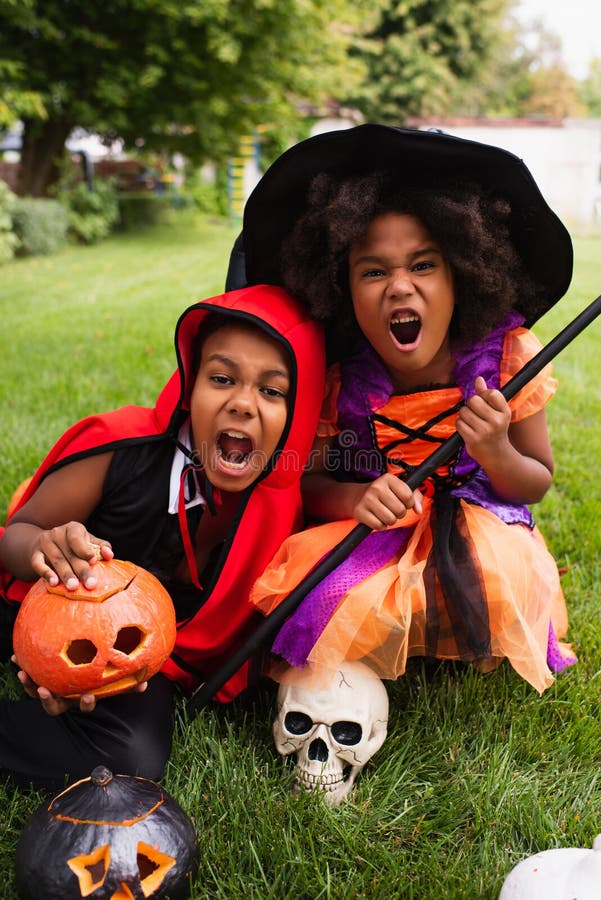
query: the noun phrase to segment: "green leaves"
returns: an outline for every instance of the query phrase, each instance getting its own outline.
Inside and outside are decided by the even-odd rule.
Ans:
[[[5,87],[0,124],[27,114],[27,118],[60,115],[63,120],[101,134],[122,137],[130,147],[142,143],[148,149],[181,151],[197,162],[209,158],[218,162],[235,152],[239,137],[260,124],[285,129],[299,119],[298,99],[318,105],[357,78],[358,66],[347,64],[347,50],[367,0],[252,0],[112,0],[97,4],[82,0],[28,0],[22,3],[0,0],[0,71]]]
[[[449,113],[457,84],[476,77],[485,65],[507,4],[505,0],[380,0],[379,7],[379,20],[367,36],[369,43],[357,44],[355,53],[367,64],[368,75],[358,91],[348,95],[348,101],[361,109],[367,119],[397,125],[408,117]]]

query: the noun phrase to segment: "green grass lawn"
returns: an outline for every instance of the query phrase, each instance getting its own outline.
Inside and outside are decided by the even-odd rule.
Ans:
[[[192,898],[420,898],[496,898],[506,874],[519,860],[542,849],[564,846],[590,847],[601,826],[601,730],[599,700],[601,684],[600,573],[601,378],[601,318],[559,356],[554,366],[561,388],[547,410],[557,474],[552,489],[536,510],[537,520],[560,566],[571,618],[569,635],[581,660],[540,697],[507,666],[488,676],[413,662],[406,676],[390,687],[389,737],[360,781],[352,802],[330,810],[319,796],[292,796],[290,772],[284,771],[271,739],[274,691],[268,684],[251,707],[203,711],[191,725],[180,724],[164,783],[193,819],[200,839],[201,863]],[[181,216],[156,229],[115,237],[93,248],[70,248],[53,257],[19,261],[0,269],[1,344],[0,509],[67,425],[85,414],[131,402],[150,404],[175,364],[171,338],[178,314],[195,299],[221,292],[235,229],[225,222]],[[576,273],[570,293],[534,328],[544,343],[601,292],[601,233],[575,239]],[[0,783],[0,897],[12,899],[12,860],[19,833],[43,795],[18,791]],[[5,690],[16,690],[10,673],[4,674]]]

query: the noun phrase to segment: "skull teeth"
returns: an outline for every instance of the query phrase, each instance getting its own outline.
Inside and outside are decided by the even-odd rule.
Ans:
[[[310,789],[318,787],[323,790],[327,790],[339,784],[345,780],[343,773],[326,773],[317,775],[303,770],[297,771],[297,780],[301,785]]]

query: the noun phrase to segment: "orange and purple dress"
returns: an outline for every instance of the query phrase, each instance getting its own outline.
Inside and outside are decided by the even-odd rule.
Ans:
[[[422,486],[424,501],[422,515],[409,511],[394,527],[369,534],[349,556],[308,594],[281,629],[271,651],[294,667],[310,663],[316,672],[331,673],[345,660],[362,660],[383,679],[395,679],[404,673],[408,656],[470,661],[483,671],[493,670],[506,657],[516,671],[540,692],[552,684],[554,672],[577,660],[569,646],[557,641],[567,633],[568,618],[557,567],[527,507],[509,503],[496,496],[484,472],[463,448],[450,463],[439,468]],[[387,373],[372,348],[365,345],[344,364],[333,366],[319,434],[334,435],[339,480],[368,480],[386,471],[407,474],[454,432],[458,408],[472,392],[475,376],[482,373],[489,387],[503,386],[541,347],[537,339],[514,313],[480,345],[456,354],[455,385],[405,394],[394,394]],[[253,589],[250,600],[267,616],[357,524],[345,519],[310,528],[287,539]],[[543,409],[558,387],[548,365],[509,402],[514,423]]]

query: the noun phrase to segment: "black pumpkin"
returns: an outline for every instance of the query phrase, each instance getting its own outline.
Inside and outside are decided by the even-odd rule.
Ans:
[[[94,769],[90,777],[77,782],[37,809],[21,834],[16,851],[15,872],[17,890],[22,900],[76,900],[85,896],[95,900],[144,900],[148,898],[183,898],[189,896],[190,880],[196,869],[198,860],[198,842],[192,823],[178,804],[161,786],[150,780],[133,776],[115,775],[102,766]]]

